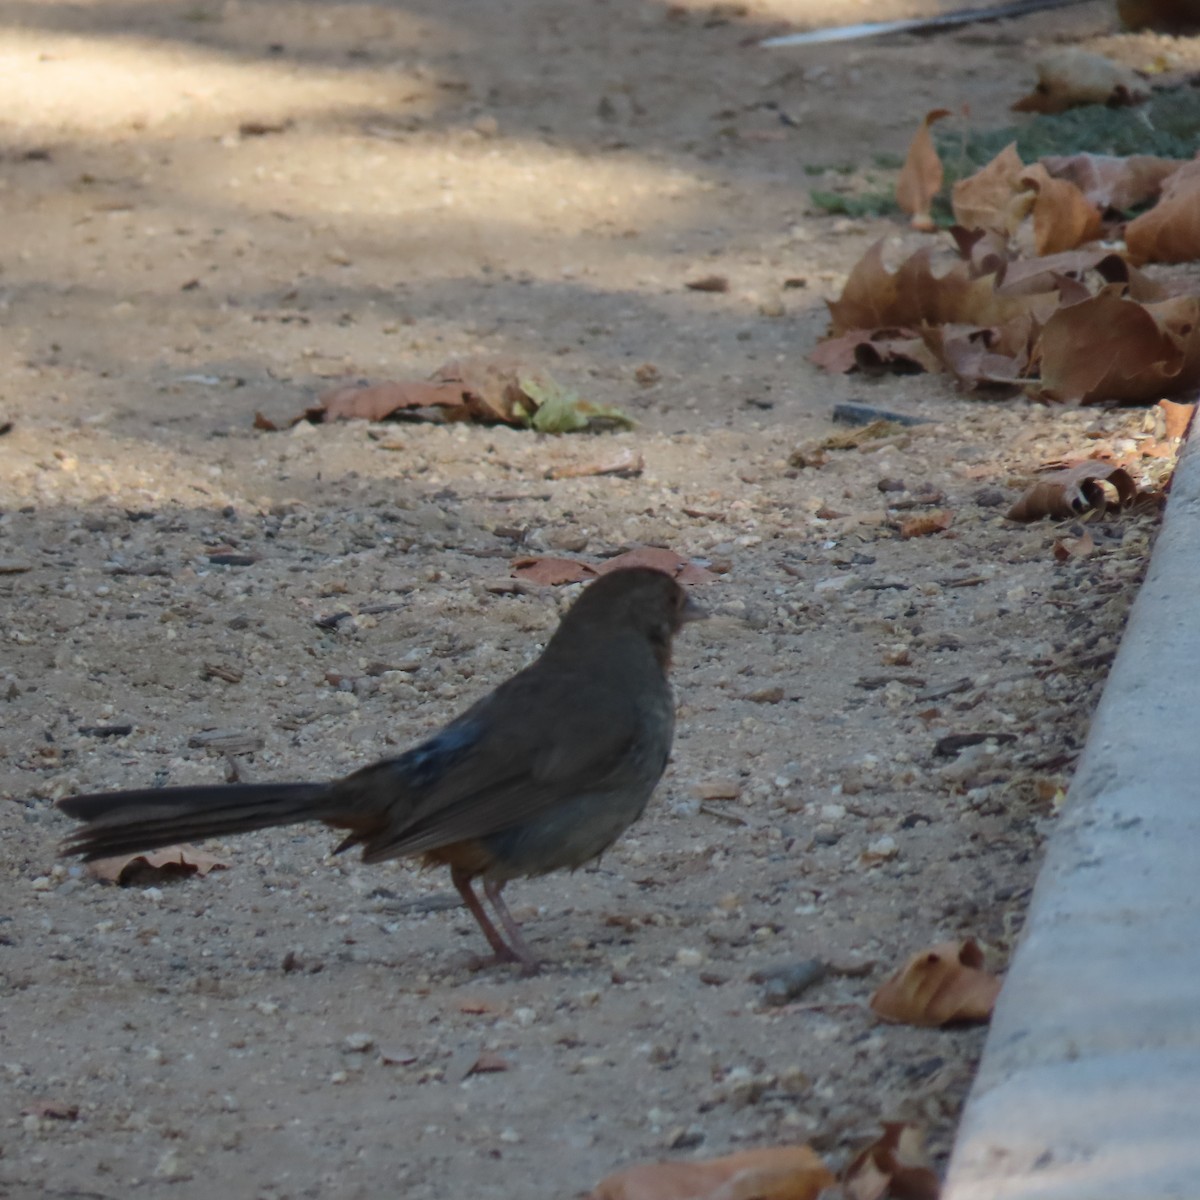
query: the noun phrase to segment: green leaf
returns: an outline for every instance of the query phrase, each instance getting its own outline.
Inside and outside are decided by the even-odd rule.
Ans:
[[[535,431],[547,433],[564,433],[603,428],[633,428],[634,421],[620,410],[612,407],[594,405],[582,399],[577,392],[561,385],[549,376],[538,380],[523,377],[519,382],[520,389],[537,407],[528,422]]]

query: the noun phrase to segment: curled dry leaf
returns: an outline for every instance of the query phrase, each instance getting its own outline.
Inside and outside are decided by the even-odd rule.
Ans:
[[[483,1051],[466,1072],[467,1076],[477,1074],[498,1073],[508,1071],[511,1067],[511,1063],[500,1055],[493,1052]]]
[[[401,382],[386,382],[373,385],[352,385],[334,389],[323,394],[315,405],[305,411],[304,416],[311,421],[326,423],[342,420],[359,419],[378,422],[405,411],[440,408],[448,413],[467,408],[462,388],[458,384],[417,381]]]
[[[988,163],[970,176],[955,183],[952,189],[952,210],[959,225],[968,230],[979,229],[994,230],[1007,237],[1014,233],[1029,210],[1033,198],[1020,192],[1019,180],[1024,166],[1014,143],[1010,143]]]
[[[900,522],[899,531],[901,538],[906,540],[917,537],[925,536],[946,531],[953,522],[953,514],[945,510],[938,510],[906,518]]]
[[[920,371],[935,372],[940,367],[936,356],[930,352],[923,339],[911,330],[885,328],[876,330],[855,330],[819,343],[809,355],[810,361],[832,372],[845,373],[857,368],[868,370],[890,367]]]
[[[1137,487],[1129,473],[1120,466],[1095,460],[1087,460],[1066,468],[1049,471],[1036,479],[1006,515],[1011,520],[1026,522],[1044,518],[1063,519],[1079,515],[1091,509],[1116,510],[1131,505],[1137,494]]]
[[[874,993],[870,1002],[871,1010],[884,1021],[934,1027],[961,1021],[981,1022],[990,1018],[1001,985],[999,978],[984,970],[984,954],[973,938],[959,942],[940,943],[915,955]]]
[[[1040,294],[1057,289],[1064,303],[1075,302],[1067,297],[1063,280],[1084,281],[1089,272],[1094,272],[1106,283],[1121,284],[1126,297],[1141,302],[1151,302],[1166,298],[1166,289],[1133,266],[1124,256],[1112,250],[1093,247],[1014,261],[1005,264],[997,291],[1003,295]],[[1079,300],[1091,296],[1091,290],[1085,286]]]
[[[556,586],[579,582],[596,577],[597,572],[591,565],[577,560],[555,557],[539,557],[525,556],[513,560],[510,573],[517,578],[527,579],[546,586]]]
[[[1162,197],[1155,207],[1129,223],[1125,231],[1127,249],[1136,260],[1175,263],[1200,259],[1200,161],[1192,161],[1179,168],[1165,183]]]
[[[689,290],[714,293],[725,293],[729,291],[729,281],[726,277],[718,275],[709,275],[686,281],[685,286]]]
[[[146,871],[185,875],[192,874],[204,876],[216,869],[225,869],[229,864],[189,844],[184,843],[152,851],[95,859],[87,864],[88,873],[104,881],[123,884]]]
[[[927,113],[909,145],[907,155],[896,184],[896,200],[901,210],[911,216],[914,227],[929,230],[933,228],[930,212],[932,202],[941,188],[944,176],[943,166],[930,134],[930,125],[951,114],[949,109],[935,109]]]
[[[1148,92],[1141,78],[1131,69],[1101,55],[1071,47],[1049,51],[1035,62],[1039,82],[1032,93],[1013,104],[1013,110],[1021,112],[1058,113],[1077,106],[1089,104],[1131,104],[1145,98]]]
[[[757,1148],[702,1162],[663,1162],[632,1167],[606,1176],[589,1195],[588,1200],[816,1200],[823,1189],[833,1185],[837,1179],[808,1145]]]
[[[716,579],[717,575],[676,552],[660,547],[639,547],[598,563],[558,557],[540,557],[526,556],[513,560],[511,572],[514,577],[528,579],[544,585],[553,586],[585,581],[614,570],[637,566],[648,567],[670,574],[684,584],[704,584]]]
[[[1159,195],[1164,183],[1186,160],[1170,159],[1149,155],[1118,156],[1089,153],[1080,153],[1067,156],[1044,156],[1040,161],[1051,176],[1071,182],[1082,192],[1087,200],[1101,210],[1110,209],[1125,212],[1152,200]]]
[[[884,1122],[881,1136],[855,1156],[843,1172],[842,1183],[848,1200],[885,1200],[888,1196],[906,1200],[937,1200],[941,1190],[937,1176],[928,1164],[922,1131],[914,1125],[903,1122]]]
[[[1133,402],[1156,401],[1166,395],[1179,394],[1200,384],[1200,296],[1185,296],[1146,305],[1123,297],[1119,285],[1109,285],[1092,298],[1060,308],[1048,318],[1041,334],[1041,382],[1035,393],[1043,400],[1079,403],[1114,400]]]
[[[1100,236],[1102,229],[1101,215],[1098,209],[1086,199],[1077,186],[1067,180],[1053,178],[1039,162],[1021,171],[1020,186],[1034,193],[1032,211],[1035,246],[1039,255],[1053,254],[1073,249]]]
[[[1086,530],[1080,537],[1064,538],[1056,540],[1053,546],[1053,553],[1056,560],[1062,562],[1075,558],[1086,557],[1095,551],[1095,542],[1090,532]]]
[[[672,575],[683,584],[702,584],[711,582],[717,578],[716,574],[669,549],[658,547],[638,547],[596,565],[596,574],[605,574],[613,570],[631,567],[650,567]]]
[[[942,366],[953,374],[963,386],[970,388],[980,385],[1013,385],[1021,382],[1028,372],[1035,333],[1034,321],[1029,318],[1011,321],[999,328],[961,325],[948,325],[927,329],[923,335],[926,345]]]

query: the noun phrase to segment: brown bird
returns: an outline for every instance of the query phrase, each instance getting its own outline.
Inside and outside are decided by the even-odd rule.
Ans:
[[[511,879],[578,867],[600,855],[641,815],[667,764],[673,738],[674,704],[667,676],[674,634],[705,613],[672,577],[655,569],[631,568],[608,573],[589,586],[566,614],[540,657],[426,740],[396,758],[380,761],[332,782],[203,785],[82,795],[58,801],[63,812],[86,823],[63,844],[63,852],[90,859],[137,852],[184,841],[317,820],[350,831],[335,853],[360,844],[365,863],[418,855],[427,863],[449,865],[453,883],[500,961],[516,961],[533,971],[537,964],[503,898],[504,885]],[[493,924],[472,885],[479,878],[508,939]]]

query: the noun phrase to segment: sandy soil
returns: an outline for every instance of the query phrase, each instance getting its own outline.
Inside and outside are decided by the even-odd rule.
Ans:
[[[154,2],[0,4],[2,370],[0,458],[0,898],[0,1196],[563,1197],[630,1161],[808,1139],[837,1165],[887,1117],[919,1120],[943,1160],[983,1033],[880,1026],[864,1003],[892,967],[929,941],[975,935],[1002,967],[1154,531],[1149,519],[1094,525],[1095,554],[1058,563],[1055,526],[1014,527],[1001,515],[1031,465],[1145,429],[1141,414],[1047,413],[1019,402],[961,398],[936,378],[830,379],[805,362],[847,269],[881,235],[896,258],[921,240],[894,222],[819,216],[806,196],[844,166],[899,152],[927,108],[966,103],[1001,122],[1040,45],[1110,32],[1107,5],[921,40],[767,54],[753,42],[804,17],[803,5],[443,0],[396,4]],[[55,857],[67,825],[51,801],[72,791],[206,779],[329,776],[405,747],[532,657],[572,594],[510,582],[515,553],[609,554],[636,544],[667,545],[719,571],[700,597],[715,617],[682,638],[675,675],[681,711],[674,761],[647,817],[595,868],[509,889],[547,968],[535,979],[474,965],[482,940],[439,874],[327,858],[335,839],[317,827],[257,835],[210,848],[229,864],[206,877],[108,887]],[[416,375],[468,353],[515,353],[640,421],[633,433],[553,439],[505,429],[403,425],[255,430],[256,410],[286,418],[334,381]],[[810,469],[790,464],[792,449],[834,433],[831,405],[849,399],[901,410],[933,422]],[[826,978],[789,1004],[773,1006],[755,972],[810,957],[829,964]],[[547,478],[553,466],[598,464],[627,449],[645,459],[640,477]],[[901,540],[896,522],[931,503],[955,516],[948,534]],[[715,272],[731,280],[726,293],[687,291],[685,281]],[[939,753],[939,738],[988,734],[960,753]],[[842,4],[845,19],[911,7]]]

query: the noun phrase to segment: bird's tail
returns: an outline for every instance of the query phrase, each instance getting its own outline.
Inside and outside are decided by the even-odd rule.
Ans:
[[[81,795],[60,800],[57,807],[85,824],[62,843],[63,854],[78,854],[87,860],[143,851],[171,844],[317,820],[352,827],[357,824],[346,810],[346,803],[330,785],[307,783],[263,783],[259,784],[219,784]]]

